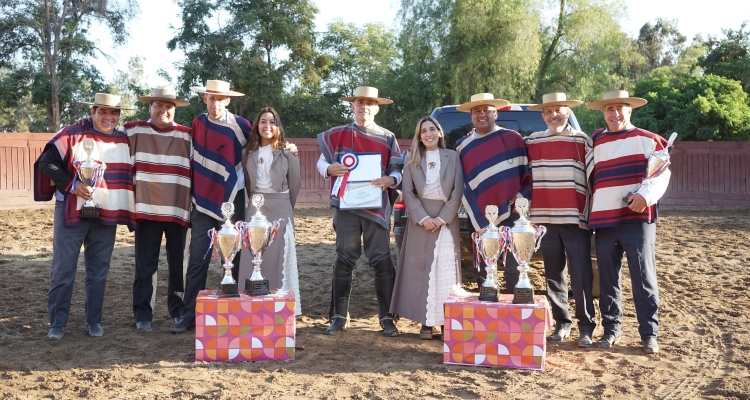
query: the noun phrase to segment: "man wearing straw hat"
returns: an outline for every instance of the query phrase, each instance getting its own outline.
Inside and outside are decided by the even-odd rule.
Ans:
[[[233,202],[235,210],[232,221],[244,220],[245,204],[244,177],[242,167],[242,149],[249,137],[252,126],[248,120],[229,112],[226,108],[233,97],[243,96],[245,94],[230,90],[230,83],[218,80],[208,80],[205,87],[190,87],[194,91],[203,94],[203,99],[207,107],[207,113],[198,115],[193,121],[191,131],[194,153],[192,190],[191,235],[188,266],[185,277],[184,310],[182,316],[169,328],[173,332],[184,332],[195,325],[195,303],[199,291],[205,289],[208,269],[211,259],[208,253],[210,242],[207,232],[212,228],[220,229],[223,218],[220,205],[225,202]],[[234,259],[233,278],[237,279],[241,256],[239,252]]]
[[[85,281],[85,328],[89,336],[98,337],[105,334],[101,324],[105,287],[116,236],[116,226],[120,224],[127,225],[131,230],[135,228],[132,170],[128,140],[125,133],[116,129],[122,108],[119,95],[96,93],[93,103],[83,103],[91,106],[91,121],[82,125],[71,125],[63,128],[53,136],[34,165],[35,187],[35,201],[46,201],[56,198],[53,237],[53,252],[48,301],[50,327],[48,339],[62,339],[67,324],[80,250],[84,245]],[[94,173],[98,182],[94,189],[81,181],[77,174],[80,163],[88,158],[88,151],[97,168]],[[95,215],[82,213],[83,202],[93,200],[97,211]]]
[[[542,103],[527,107],[531,111],[541,111],[548,130],[533,133],[526,138],[529,167],[533,178],[532,197],[529,211],[531,222],[544,225],[548,230],[541,243],[547,287],[547,292],[556,324],[554,332],[547,338],[552,342],[560,342],[570,335],[572,321],[568,304],[568,290],[567,275],[569,266],[579,332],[578,347],[589,347],[593,344],[592,335],[595,327],[593,298],[592,294],[593,274],[590,248],[591,236],[588,227],[588,206],[589,194],[585,163],[587,154],[592,148],[591,139],[584,133],[573,128],[568,122],[570,108],[582,104],[580,100],[567,100],[566,93],[550,93],[543,96]]]
[[[494,205],[498,207],[498,218],[494,221],[495,225],[512,226],[518,216],[513,207],[516,197],[521,196],[528,199],[531,195],[531,175],[528,168],[526,146],[523,138],[518,132],[502,128],[495,124],[498,109],[509,105],[508,101],[496,98],[490,93],[481,93],[471,96],[471,101],[457,106],[457,111],[470,113],[474,128],[469,134],[456,142],[455,147],[460,156],[464,175],[465,188],[462,202],[471,222],[470,231],[475,232],[487,227],[489,223],[484,214],[487,205]],[[505,260],[504,276],[506,285],[506,293],[513,293],[519,278],[518,264],[513,256],[507,256]],[[480,272],[477,283],[481,286],[486,275],[484,260],[476,264]],[[475,249],[475,263],[477,257]]]
[[[618,90],[604,93],[603,100],[588,103],[587,108],[595,110],[602,110],[607,126],[592,133],[593,150],[590,154],[589,171],[592,193],[589,227],[595,230],[595,241],[600,277],[600,311],[605,334],[596,344],[603,348],[609,348],[618,343],[622,335],[622,303],[620,277],[623,252],[627,256],[636,313],[644,351],[650,354],[660,351],[657,343],[659,298],[654,249],[659,200],[666,191],[670,176],[669,170],[639,188],[642,180],[646,175],[649,157],[653,152],[664,149],[668,142],[658,135],[636,127],[629,122],[633,109],[644,105],[648,102],[643,98],[630,97],[627,91]]]
[[[128,136],[135,169],[135,216],[137,223],[135,234],[135,275],[133,287],[133,309],[137,330],[150,332],[152,328],[153,306],[155,298],[155,281],[162,237],[166,237],[166,247],[168,268],[167,305],[170,316],[175,320],[183,314],[184,304],[181,295],[184,291],[183,274],[183,257],[187,231],[190,225],[191,164],[192,148],[190,128],[174,123],[175,108],[190,105],[187,101],[177,99],[174,92],[169,89],[154,89],[150,96],[140,96],[138,100],[149,104],[150,119],[126,123],[123,128]]]
[[[386,337],[399,335],[390,306],[394,283],[395,271],[390,254],[390,221],[391,205],[388,196],[400,182],[403,163],[395,136],[389,131],[375,124],[374,119],[381,104],[392,104],[391,100],[378,97],[378,89],[371,87],[359,86],[352,97],[343,97],[339,100],[351,102],[354,119],[354,123],[333,128],[318,135],[318,141],[322,154],[317,165],[319,172],[327,179],[331,177],[343,177],[348,170],[340,161],[340,157],[346,153],[380,153],[381,177],[371,181],[372,185],[383,190],[380,208],[362,210],[340,209],[339,196],[333,195],[330,204],[335,210],[333,223],[336,234],[336,259],[333,266],[332,291],[329,315],[331,323],[325,334],[336,334],[347,328],[349,321],[348,307],[352,284],[353,269],[361,254],[361,247],[363,242],[365,254],[374,271],[380,323]]]

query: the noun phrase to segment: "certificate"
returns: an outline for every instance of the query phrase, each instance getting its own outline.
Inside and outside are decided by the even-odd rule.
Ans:
[[[354,168],[350,170],[346,180],[343,192],[339,199],[339,209],[376,209],[382,207],[382,202],[383,190],[372,185],[370,181],[382,177],[382,166],[381,162],[382,156],[380,153],[357,153],[358,162]]]

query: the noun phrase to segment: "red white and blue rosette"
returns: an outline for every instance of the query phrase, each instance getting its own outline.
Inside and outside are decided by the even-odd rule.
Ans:
[[[345,192],[346,184],[351,171],[356,168],[359,162],[359,158],[355,153],[351,152],[346,152],[340,156],[339,160],[342,165],[347,168],[348,171],[342,176],[337,177],[332,187],[331,195],[336,197],[341,198]]]

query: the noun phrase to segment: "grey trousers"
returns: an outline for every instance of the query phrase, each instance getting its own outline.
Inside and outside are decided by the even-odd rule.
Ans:
[[[592,294],[593,276],[592,264],[590,252],[591,238],[590,231],[573,224],[544,224],[548,231],[542,239],[541,248],[543,257],[548,296],[551,305],[553,317],[558,326],[573,324],[569,310],[567,274],[570,270],[572,291],[575,302],[575,315],[578,320],[578,327],[581,334],[587,333],[592,334],[596,324],[593,319],[595,314]],[[568,262],[566,266],[566,257]]]
[[[336,208],[333,221],[334,229],[336,233],[336,261],[334,262],[332,284],[332,298],[329,316],[339,315],[344,317],[348,316],[348,306],[351,289],[351,284],[354,267],[362,252],[362,245],[364,245],[364,251],[374,271],[375,279],[375,286],[380,318],[389,315],[395,276],[395,269],[390,254],[390,232],[379,224],[366,218]]]
[[[86,324],[101,323],[105,288],[116,235],[116,226],[102,225],[99,219],[82,219],[80,225],[69,227],[64,226],[64,202],[56,201],[53,234],[53,253],[51,267],[48,302],[49,323],[52,328],[63,327],[67,325],[80,251],[84,245],[84,256],[85,274],[84,287],[85,293],[84,297],[85,319]]]
[[[595,238],[600,278],[600,311],[602,315],[602,324],[606,333],[620,333],[622,328],[622,310],[621,273],[623,252],[627,257],[640,336],[644,339],[656,337],[659,326],[658,315],[659,295],[654,254],[656,225],[645,223],[624,223],[618,226],[607,228],[597,228]]]

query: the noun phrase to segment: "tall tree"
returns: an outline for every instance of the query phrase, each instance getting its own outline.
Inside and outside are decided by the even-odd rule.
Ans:
[[[643,25],[640,30],[636,42],[639,53],[643,55],[646,61],[647,67],[651,70],[663,66],[672,65],[676,63],[683,51],[686,40],[685,36],[680,33],[676,26],[676,21],[658,18],[653,25],[648,22]]]
[[[18,58],[37,64],[35,79],[35,91],[45,91],[44,102],[47,108],[47,128],[51,131],[55,131],[61,126],[62,102],[63,93],[67,82],[79,85],[97,74],[94,68],[87,64],[87,60],[99,53],[107,55],[91,37],[89,30],[94,22],[99,22],[108,27],[115,43],[123,42],[127,36],[125,25],[138,11],[137,1],[131,0],[0,0],[0,44],[5,45],[0,48],[0,63],[9,63]],[[39,100],[35,94],[35,102]]]
[[[740,81],[745,91],[750,93],[750,31],[746,31],[747,24],[743,23],[738,31],[730,29],[723,30],[725,38],[709,37],[705,43],[708,48],[708,52],[698,61],[706,74],[714,74]]]

